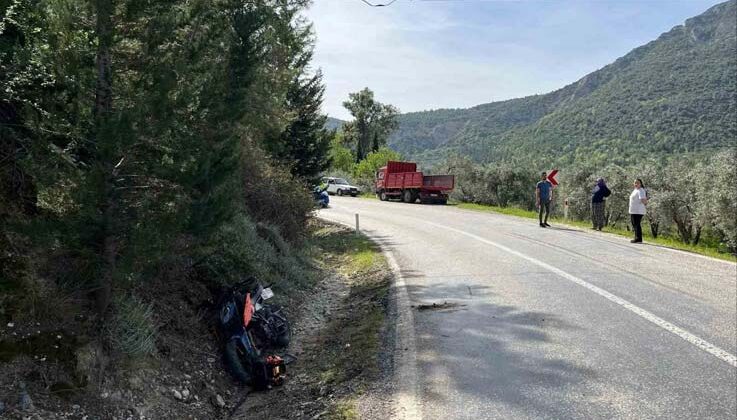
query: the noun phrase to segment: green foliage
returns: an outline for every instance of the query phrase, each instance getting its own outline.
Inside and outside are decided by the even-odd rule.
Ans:
[[[352,144],[355,151],[357,162],[363,160],[369,152],[375,152],[385,145],[388,137],[397,128],[397,116],[399,112],[397,108],[391,105],[381,103],[374,100],[374,92],[367,88],[358,92],[349,94],[349,100],[344,102],[343,106],[351,112],[354,120],[343,125],[346,142]]]
[[[294,74],[289,84],[286,94],[286,108],[289,118],[287,126],[280,137],[280,141],[265,143],[267,150],[271,152],[273,156],[289,166],[293,175],[308,181],[314,182],[322,171],[328,168],[330,164],[329,157],[330,141],[334,134],[324,128],[327,118],[320,110],[323,101],[324,91],[324,85],[322,81],[322,74],[319,70],[313,75],[309,75],[309,66],[312,56],[312,40],[310,28],[297,27],[295,38],[295,47],[289,50],[294,56],[293,61]]]
[[[483,203],[498,206],[514,206],[527,209],[532,209],[535,203],[534,186],[537,181],[537,171],[500,164],[479,165],[475,164],[468,158],[460,156],[454,156],[438,167],[441,173],[455,174],[456,180],[456,187],[451,196],[453,199],[473,203]]]
[[[196,266],[200,274],[220,284],[232,284],[249,275],[255,276],[268,284],[273,284],[284,290],[297,285],[305,285],[311,280],[300,258],[274,236],[279,230],[267,225],[260,226],[244,215],[239,215],[229,223],[220,226],[218,230],[200,250],[202,255]]]
[[[386,147],[382,147],[376,151],[371,152],[354,167],[354,176],[360,186],[362,186],[365,191],[369,191],[375,177],[375,174],[378,169],[386,165],[389,160],[401,160],[401,156],[396,152]]]
[[[216,0],[171,1],[99,0],[93,2],[44,0],[0,0],[0,149],[0,244],[13,243],[12,255],[2,255],[2,274],[11,273],[22,281],[13,284],[14,293],[43,297],[56,293],[62,298],[72,295],[79,311],[90,306],[83,291],[96,290],[99,315],[115,319],[112,335],[105,335],[130,354],[149,354],[155,329],[151,309],[135,296],[143,282],[155,282],[167,264],[176,261],[178,270],[187,274],[199,260],[200,280],[209,281],[259,275],[288,286],[304,281],[301,260],[291,249],[302,240],[314,204],[304,184],[327,167],[331,133],[324,130],[325,118],[319,113],[324,88],[320,73],[309,72],[313,42],[310,26],[301,15],[309,1],[263,0],[256,1]],[[104,336],[99,331],[88,331],[95,339]]]
[[[111,342],[115,344],[115,349],[128,356],[135,357],[150,355],[154,353],[156,349],[155,336],[158,329],[155,322],[153,307],[134,296],[121,296],[115,300],[114,309],[114,315],[111,319],[109,333]]]
[[[699,168],[700,178],[697,182],[697,197],[699,204],[698,214],[700,218],[713,227],[719,236],[721,243],[733,252],[737,252],[737,202],[735,195],[735,171],[737,167],[737,150],[732,150],[721,153]]]
[[[351,173],[353,170],[355,163],[355,158],[352,152],[349,148],[344,146],[344,132],[337,132],[331,141],[330,148],[330,155],[331,167],[335,170]]]
[[[305,185],[293,177],[288,169],[267,160],[262,152],[254,147],[244,151],[244,163],[242,175],[244,180],[240,188],[243,193],[244,206],[253,219],[268,223],[278,228],[281,235],[292,241],[298,241],[305,231],[308,216],[314,207],[314,202]]]
[[[734,216],[737,212],[733,185],[737,157],[734,151],[725,151],[714,156],[707,162],[694,159],[675,159],[662,163],[647,161],[626,167],[612,164],[599,169],[592,165],[572,165],[561,168],[560,185],[556,190],[553,210],[558,217],[563,215],[564,201],[568,201],[568,218],[574,221],[590,221],[592,190],[598,179],[603,177],[612,193],[606,200],[605,222],[613,229],[629,229],[629,196],[633,189],[634,179],[643,179],[649,196],[646,219],[652,237],[674,238],[684,244],[691,245],[704,244],[720,251],[736,253],[737,226]],[[497,164],[478,165],[465,157],[453,156],[437,167],[443,172],[456,174],[456,188],[451,197],[462,202],[520,209],[529,211],[534,209],[534,188],[540,170],[523,169]]]

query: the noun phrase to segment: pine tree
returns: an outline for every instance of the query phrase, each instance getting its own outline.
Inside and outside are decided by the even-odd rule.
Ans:
[[[297,75],[291,83],[287,95],[287,109],[296,114],[282,135],[283,148],[277,157],[288,165],[295,176],[307,180],[313,180],[330,165],[329,156],[330,142],[334,134],[323,128],[328,117],[320,113],[320,109],[323,100],[324,86],[322,82],[322,74],[318,71],[314,76],[306,78],[302,75]]]

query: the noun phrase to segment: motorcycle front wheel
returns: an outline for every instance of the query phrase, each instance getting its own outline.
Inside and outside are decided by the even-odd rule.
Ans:
[[[251,364],[247,364],[243,359],[248,356],[241,355],[241,351],[238,349],[237,340],[230,340],[225,344],[224,353],[224,360],[227,368],[235,379],[244,384],[248,384],[251,383],[252,377],[249,370]]]

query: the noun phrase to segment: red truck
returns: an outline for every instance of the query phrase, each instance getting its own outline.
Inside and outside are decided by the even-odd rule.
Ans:
[[[383,201],[393,198],[398,198],[407,203],[413,203],[419,198],[422,203],[434,202],[446,204],[448,199],[448,194],[454,189],[454,175],[425,175],[417,170],[417,164],[413,162],[390,161],[376,172],[375,189],[377,196]]]

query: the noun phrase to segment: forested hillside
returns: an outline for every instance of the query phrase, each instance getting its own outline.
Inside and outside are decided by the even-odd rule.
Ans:
[[[452,154],[466,155],[481,163],[541,160],[568,163],[576,161],[624,163],[633,154],[646,154],[656,157],[692,152],[707,152],[733,145],[737,134],[735,95],[737,91],[737,42],[735,32],[737,2],[733,0],[718,5],[663,34],[656,40],[636,49],[613,63],[559,90],[546,94],[481,105],[469,109],[439,110],[400,115],[399,129],[389,138],[389,146],[406,155],[430,163],[439,161]]]

